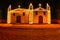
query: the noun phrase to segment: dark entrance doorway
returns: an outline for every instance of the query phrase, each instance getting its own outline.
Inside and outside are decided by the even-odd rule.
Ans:
[[[17,16],[16,19],[16,23],[21,23],[21,16]]]
[[[43,24],[43,17],[41,16],[39,16],[39,24]]]

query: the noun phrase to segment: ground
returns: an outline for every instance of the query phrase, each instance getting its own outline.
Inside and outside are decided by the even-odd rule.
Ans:
[[[13,26],[11,27],[0,27],[0,40],[60,40],[60,28],[14,28]],[[31,27],[33,27],[32,25]],[[37,27],[36,25],[35,27]],[[42,27],[41,25],[40,27]],[[17,26],[16,25],[16,27],[17,27]]]

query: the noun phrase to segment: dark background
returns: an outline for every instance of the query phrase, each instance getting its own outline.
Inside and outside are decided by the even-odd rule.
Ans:
[[[28,8],[30,2],[33,4],[34,8],[37,8],[39,3],[41,3],[43,5],[41,6],[45,8],[47,2],[50,6],[51,8],[51,18],[53,19],[57,19],[58,13],[57,11],[60,11],[60,4],[59,0],[0,0],[0,16],[2,16],[2,19],[6,19],[7,17],[7,9],[10,4],[12,5],[12,9],[14,9],[18,7],[18,5],[21,5],[22,8]]]

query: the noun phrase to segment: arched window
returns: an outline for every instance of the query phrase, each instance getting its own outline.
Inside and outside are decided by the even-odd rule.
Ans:
[[[23,16],[25,16],[25,12],[23,12]]]
[[[35,15],[38,15],[37,11],[36,10]]]
[[[13,16],[15,16],[15,13],[13,13]]]
[[[46,15],[46,11],[42,12],[45,14],[43,15]]]

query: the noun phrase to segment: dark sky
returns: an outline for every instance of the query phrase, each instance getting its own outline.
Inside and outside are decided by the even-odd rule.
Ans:
[[[0,10],[2,10],[2,12],[0,12],[0,15],[1,13],[3,17],[2,18],[2,19],[6,19],[7,17],[7,9],[10,4],[12,5],[12,9],[17,8],[19,4],[20,5],[22,6],[20,7],[27,8],[28,8],[30,1],[34,6],[34,8],[38,7],[38,4],[41,3],[43,8],[44,7],[46,6],[46,2],[47,4],[48,2],[51,7],[51,13],[52,17],[51,15],[52,19],[56,19],[57,17],[57,13],[58,15],[57,10],[59,9],[60,11],[60,4],[59,0],[0,0]]]

